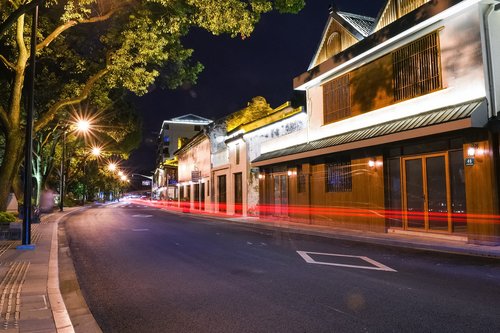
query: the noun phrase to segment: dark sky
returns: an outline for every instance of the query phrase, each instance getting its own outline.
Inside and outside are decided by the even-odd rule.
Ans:
[[[196,85],[172,91],[158,89],[140,98],[134,98],[134,103],[143,120],[143,142],[138,150],[133,153],[126,164],[132,169],[150,173],[154,168],[156,145],[156,137],[164,120],[185,114],[192,113],[212,119],[216,119],[241,109],[255,96],[264,96],[273,108],[289,100],[293,92],[292,79],[306,71],[320,40],[328,15],[328,8],[333,0],[306,0],[306,6],[298,15],[271,13],[263,15],[251,37],[244,40],[225,36],[214,36],[204,31],[198,30],[192,31],[185,41],[185,46],[195,49],[193,57],[204,65],[205,69],[200,75]],[[376,17],[385,0],[336,0],[335,4],[339,10],[364,15]]]

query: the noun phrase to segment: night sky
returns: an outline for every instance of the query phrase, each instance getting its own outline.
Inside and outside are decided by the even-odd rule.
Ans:
[[[139,149],[132,153],[127,166],[137,172],[151,173],[155,168],[156,139],[163,120],[190,113],[213,119],[219,118],[243,108],[254,96],[263,96],[273,108],[289,100],[293,92],[292,79],[306,71],[319,43],[328,15],[328,9],[333,0],[306,0],[306,6],[298,15],[271,13],[263,15],[251,37],[244,40],[227,36],[214,36],[202,30],[194,30],[185,38],[185,46],[195,49],[193,57],[204,65],[205,69],[200,75],[196,85],[177,89],[173,91],[157,89],[142,97],[133,98],[134,103],[143,120],[143,141]],[[376,17],[385,0],[336,0],[335,4],[339,10],[369,16]]]

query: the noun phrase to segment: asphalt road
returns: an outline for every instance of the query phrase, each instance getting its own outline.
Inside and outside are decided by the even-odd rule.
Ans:
[[[120,203],[92,208],[67,216],[66,231],[81,289],[92,312],[104,332],[408,332],[500,332],[500,262],[496,260],[423,252],[295,234],[287,231],[267,230],[184,214],[175,214],[134,204]],[[331,254],[366,257],[365,259],[337,256]]]

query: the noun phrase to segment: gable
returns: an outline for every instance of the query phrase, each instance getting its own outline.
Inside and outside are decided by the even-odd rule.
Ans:
[[[330,17],[321,39],[321,41],[317,51],[309,67],[309,69],[314,67],[323,62],[329,58],[351,46],[360,40],[351,33],[345,27],[332,17]]]
[[[178,122],[203,122],[203,123],[207,122],[208,123],[212,121],[208,119],[197,115],[191,114],[186,114],[188,115],[183,115],[178,117],[172,118],[171,121]]]
[[[375,23],[375,19],[370,17],[345,12],[337,11],[333,6],[330,10],[330,14],[321,38],[319,46],[315,54],[309,67],[310,69],[348,48],[354,44],[368,36],[371,32]]]
[[[374,31],[377,31],[388,25],[403,16],[407,14],[421,6],[430,1],[431,0],[388,0],[385,6],[379,15]]]

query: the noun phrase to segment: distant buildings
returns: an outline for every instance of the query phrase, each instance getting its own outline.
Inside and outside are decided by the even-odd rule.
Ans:
[[[254,98],[248,107],[212,123],[177,152],[179,160],[179,198],[187,203],[188,208],[233,215],[255,215],[278,218],[304,223],[378,232],[400,233],[412,236],[430,235],[439,238],[489,244],[500,244],[499,201],[500,192],[499,179],[500,124],[497,119],[500,108],[500,40],[493,35],[500,30],[500,2],[481,0],[388,0],[376,19],[344,12],[332,7],[317,50],[307,71],[294,79],[294,89],[306,92],[306,108],[292,107],[289,103],[272,110],[262,98]]]
[[[269,139],[287,135],[305,128],[306,124],[306,115],[301,107],[293,108],[288,102],[272,110],[263,97],[254,97],[247,107],[214,122],[207,126],[204,131],[195,136],[185,145],[177,151],[179,176],[179,199],[184,206],[196,210],[235,215],[258,215],[259,187],[258,169],[252,169],[250,165],[251,159],[259,156],[261,143]]]
[[[166,120],[163,123],[158,137],[156,167],[154,177],[154,187],[153,185],[154,196],[159,199],[173,199],[178,197],[176,184],[178,181],[177,172],[177,160],[173,153],[191,139],[195,135],[201,131],[203,127],[211,123],[211,120],[192,114],[186,115]]]

